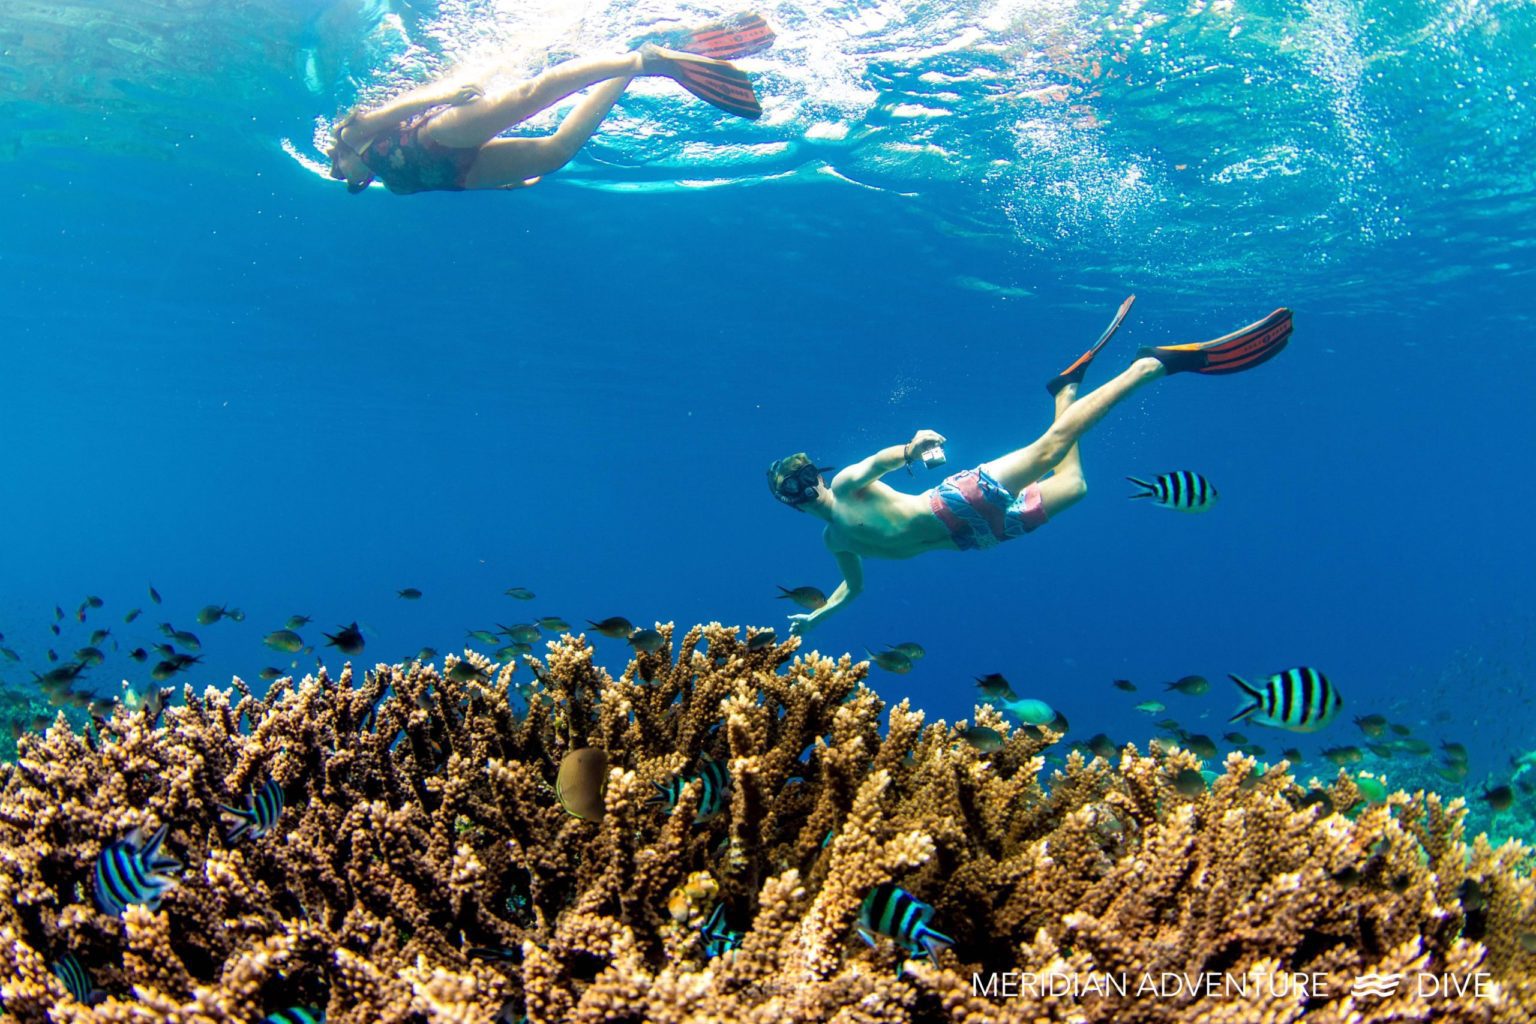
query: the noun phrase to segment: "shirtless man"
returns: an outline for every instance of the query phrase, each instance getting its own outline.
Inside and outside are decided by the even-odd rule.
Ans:
[[[1292,311],[1282,308],[1256,323],[1209,342],[1142,349],[1129,369],[1080,399],[1076,393],[1089,364],[1120,325],[1135,299],[1128,298],[1098,342],[1046,385],[1055,402],[1055,417],[1049,429],[1034,442],[974,469],[954,474],[920,496],[895,490],[880,479],[887,473],[908,465],[946,440],[933,430],[919,430],[907,444],[888,447],[837,473],[828,485],[815,463],[803,452],[778,460],[768,469],[769,486],[778,500],[828,522],[822,537],[839,565],[844,579],[821,609],[791,616],[791,634],[804,635],[863,591],[863,557],[907,558],[933,550],[984,549],[1032,531],[1086,495],[1078,445],[1081,436],[1135,389],[1171,373],[1229,374],[1251,368],[1273,357],[1286,345],[1292,330]]]
[[[727,60],[758,53],[772,44],[775,34],[757,14],[739,14],[681,34],[675,51],[648,42],[636,51],[618,56],[565,61],[533,79],[486,93],[474,85],[447,82],[425,85],[370,111],[352,111],[336,125],[330,177],[347,182],[349,192],[359,193],[377,178],[394,193],[526,188],[568,163],[595,131],[634,76],[670,77],[698,98],[739,117],[756,120],[762,111],[749,78]],[[536,138],[497,137],[575,92],[597,86],[570,111],[552,135]]]

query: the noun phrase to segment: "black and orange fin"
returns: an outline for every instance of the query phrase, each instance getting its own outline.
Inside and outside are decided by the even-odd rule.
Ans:
[[[1214,375],[1237,373],[1261,364],[1277,355],[1286,345],[1292,332],[1292,310],[1282,307],[1263,319],[1217,339],[1200,343],[1143,348],[1139,354],[1156,358],[1162,362],[1168,373],[1187,372]]]
[[[762,109],[749,78],[745,73],[727,62],[666,49],[648,43],[642,50],[646,55],[647,67],[671,78],[696,97],[724,111],[749,120],[756,120],[762,115]]]
[[[761,52],[771,47],[776,37],[772,29],[759,14],[744,12],[689,30],[688,34],[666,44],[676,49],[720,60],[733,60]]]
[[[1101,335],[1094,345],[1058,375],[1047,382],[1046,389],[1053,397],[1067,384],[1081,384],[1087,369],[1098,353],[1113,336],[1120,326],[1135,300],[1135,295],[1130,295],[1121,305],[1111,323]]]

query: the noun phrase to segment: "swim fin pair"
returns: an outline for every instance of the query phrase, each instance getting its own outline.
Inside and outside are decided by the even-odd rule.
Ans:
[[[1286,345],[1292,332],[1292,310],[1282,307],[1261,320],[1208,342],[1141,348],[1137,356],[1150,356],[1159,360],[1168,373],[1191,372],[1209,375],[1231,374],[1257,366],[1278,354]],[[1124,301],[1112,322],[1094,345],[1046,385],[1048,392],[1054,396],[1066,385],[1080,383],[1093,359],[1119,328],[1135,299],[1134,294]]]
[[[773,44],[776,35],[760,15],[743,12],[705,25],[651,37],[640,46],[648,69],[671,78],[695,96],[728,113],[751,120],[759,118],[763,110],[746,73],[726,62],[766,50]]]

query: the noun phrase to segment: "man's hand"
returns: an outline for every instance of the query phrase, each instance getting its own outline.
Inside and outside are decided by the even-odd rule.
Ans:
[[[467,84],[458,88],[449,101],[454,106],[467,104],[483,97],[483,92],[477,85]]]
[[[946,443],[948,439],[934,430],[923,429],[916,432],[912,440],[907,446],[906,455],[909,461],[915,460],[921,457],[923,453]]]
[[[812,614],[793,614],[788,617],[790,621],[790,635],[795,636],[802,636],[806,634],[814,627],[817,618]]]

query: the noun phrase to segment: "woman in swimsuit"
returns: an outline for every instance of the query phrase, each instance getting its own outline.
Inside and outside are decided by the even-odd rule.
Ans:
[[[347,182],[349,192],[360,192],[376,178],[398,194],[442,190],[526,188],[566,164],[587,141],[634,76],[661,76],[671,78],[697,97],[737,116],[755,120],[762,111],[748,77],[726,61],[761,51],[771,45],[775,35],[759,15],[744,13],[684,34],[675,50],[648,43],[627,55],[567,61],[534,78],[489,95],[474,85],[440,83],[416,89],[372,111],[351,113],[336,126],[330,176]],[[552,135],[538,138],[497,138],[500,134],[576,92],[594,85],[598,87],[572,109]]]

